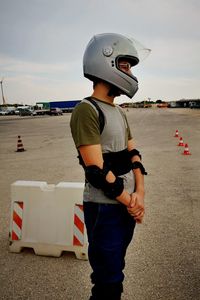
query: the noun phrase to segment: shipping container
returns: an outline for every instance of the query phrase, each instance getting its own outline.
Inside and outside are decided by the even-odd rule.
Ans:
[[[72,100],[70,101],[59,101],[49,102],[50,106],[50,110],[52,108],[58,108],[62,109],[63,112],[71,112],[77,104],[81,102],[81,100]]]

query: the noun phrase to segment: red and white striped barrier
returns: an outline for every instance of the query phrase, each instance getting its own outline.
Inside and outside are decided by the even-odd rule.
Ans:
[[[78,205],[76,204],[74,208],[74,228],[73,241],[73,245],[79,246],[83,246],[84,244],[84,220],[83,209],[83,205]]]
[[[11,199],[10,240],[10,251],[18,253],[24,248],[33,248],[35,253],[39,255],[43,255],[59,257],[63,251],[69,251],[74,252],[77,258],[82,259],[88,259],[87,252],[88,247],[87,236],[84,222],[83,207],[83,201],[82,203],[84,183],[63,182],[56,185],[49,185],[45,182],[33,181],[17,181],[11,185]]]
[[[13,211],[12,228],[12,240],[20,240],[21,238],[22,233],[22,229],[23,211],[23,202],[14,202]]]

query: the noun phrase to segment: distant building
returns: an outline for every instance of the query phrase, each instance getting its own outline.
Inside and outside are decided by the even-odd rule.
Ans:
[[[200,102],[200,99],[181,99],[177,101],[176,102],[179,107],[183,107],[185,108],[189,107],[190,109],[190,107],[198,104],[199,106]]]

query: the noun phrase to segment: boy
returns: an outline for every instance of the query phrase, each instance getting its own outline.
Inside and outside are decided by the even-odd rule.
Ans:
[[[141,224],[144,214],[144,178],[145,170],[141,162],[141,155],[135,148],[127,119],[122,109],[114,104],[114,98],[123,94],[131,98],[137,92],[138,86],[137,78],[131,73],[131,68],[139,63],[139,57],[133,42],[128,38],[119,34],[107,33],[94,36],[90,41],[85,51],[83,62],[84,76],[93,82],[93,92],[91,97],[85,98],[73,111],[70,124],[73,138],[79,154],[79,160],[85,171],[85,186],[83,198],[85,223],[87,230],[89,246],[88,251],[89,261],[93,271],[91,275],[93,286],[91,299],[112,300],[119,300],[123,291],[125,256],[127,248],[132,238],[136,222]]]

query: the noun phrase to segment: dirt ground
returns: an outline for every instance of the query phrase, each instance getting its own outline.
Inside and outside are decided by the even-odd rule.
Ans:
[[[128,109],[127,114],[136,143],[143,155],[143,162],[149,175],[145,177],[146,189],[146,215],[143,225],[137,225],[133,241],[127,251],[123,300],[195,300],[200,299],[200,253],[200,139],[200,110],[182,109]],[[61,257],[57,258],[38,256],[30,249],[25,249],[19,254],[9,253],[9,246],[8,237],[10,217],[10,185],[17,180],[23,180],[44,181],[55,184],[65,181],[79,182],[84,180],[83,173],[78,163],[69,127],[70,113],[62,116],[19,117],[5,116],[0,117],[0,230],[0,299],[29,299],[54,300],[65,299],[69,300],[88,299],[91,286],[89,276],[91,270],[88,261],[81,261],[76,259],[73,253],[64,253]],[[188,144],[191,156],[182,155],[185,147],[177,147],[178,139],[173,136],[177,128],[184,142]],[[18,135],[20,135],[26,152],[16,152]]]

